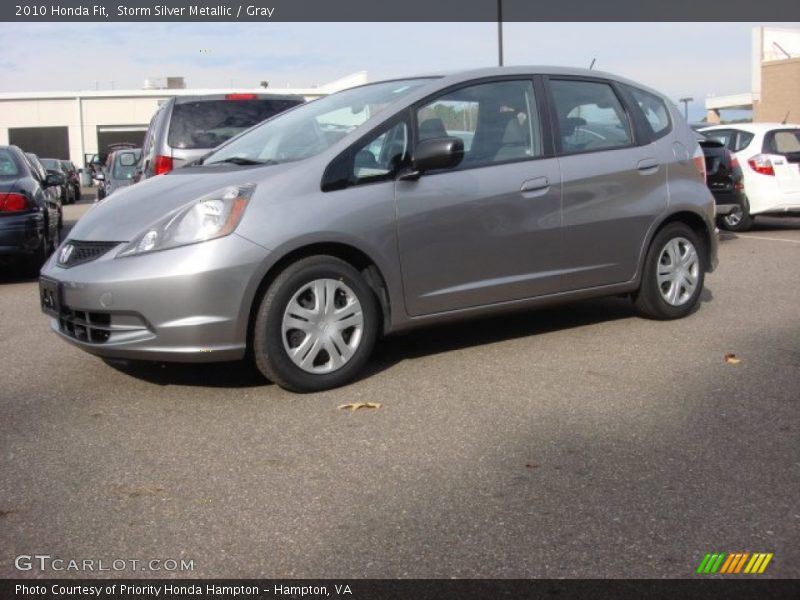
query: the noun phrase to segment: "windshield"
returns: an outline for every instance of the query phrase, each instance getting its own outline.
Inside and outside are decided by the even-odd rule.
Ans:
[[[272,164],[303,159],[321,153],[373,116],[417,87],[429,83],[431,79],[414,79],[373,84],[347,90],[316,100],[277,117],[235,139],[206,158],[202,164],[209,165],[227,162],[238,164]]]

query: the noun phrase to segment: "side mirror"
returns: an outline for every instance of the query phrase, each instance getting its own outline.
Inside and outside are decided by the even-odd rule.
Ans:
[[[99,172],[98,172],[93,175],[93,178],[98,181],[103,181],[105,180],[105,176],[103,173]]]
[[[66,179],[63,173],[55,171],[48,171],[45,183],[47,187],[62,186],[66,184]]]
[[[459,165],[464,156],[464,148],[463,139],[456,137],[439,137],[423,140],[418,143],[415,149],[412,164],[412,169],[420,174],[427,171],[453,168]]]

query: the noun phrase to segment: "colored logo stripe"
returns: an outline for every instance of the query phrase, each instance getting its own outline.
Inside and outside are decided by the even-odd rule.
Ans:
[[[773,557],[773,553],[732,553],[728,554],[724,553],[706,553],[696,571],[699,574],[714,574],[718,572],[721,574],[737,574],[741,573],[750,574],[762,574]]]

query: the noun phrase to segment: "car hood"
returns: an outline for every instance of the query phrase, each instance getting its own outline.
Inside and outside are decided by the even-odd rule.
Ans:
[[[170,212],[196,199],[230,185],[258,182],[286,171],[290,164],[265,167],[196,167],[180,169],[165,175],[158,176],[130,186],[117,189],[114,193],[98,203],[83,216],[70,232],[69,239],[84,241],[111,241],[124,242],[129,241],[141,233],[149,226]],[[258,201],[255,196],[251,201]]]

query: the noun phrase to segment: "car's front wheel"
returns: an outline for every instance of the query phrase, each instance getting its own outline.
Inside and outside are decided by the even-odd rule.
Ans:
[[[753,218],[749,213],[750,208],[747,200],[743,199],[742,204],[737,206],[733,211],[728,214],[723,216],[718,219],[718,226],[726,230],[736,232],[741,232],[748,231],[753,226]]]
[[[262,297],[256,316],[253,332],[253,353],[257,367],[269,379],[284,388],[298,392],[312,392],[338,387],[352,380],[368,361],[378,335],[380,309],[376,296],[359,272],[348,263],[332,256],[312,256],[293,263],[277,276]]]
[[[635,297],[635,305],[646,316],[658,319],[676,319],[687,315],[693,310],[699,300],[703,288],[705,272],[702,245],[696,233],[684,223],[675,222],[667,225],[656,234],[648,251],[641,280],[641,286]]]

